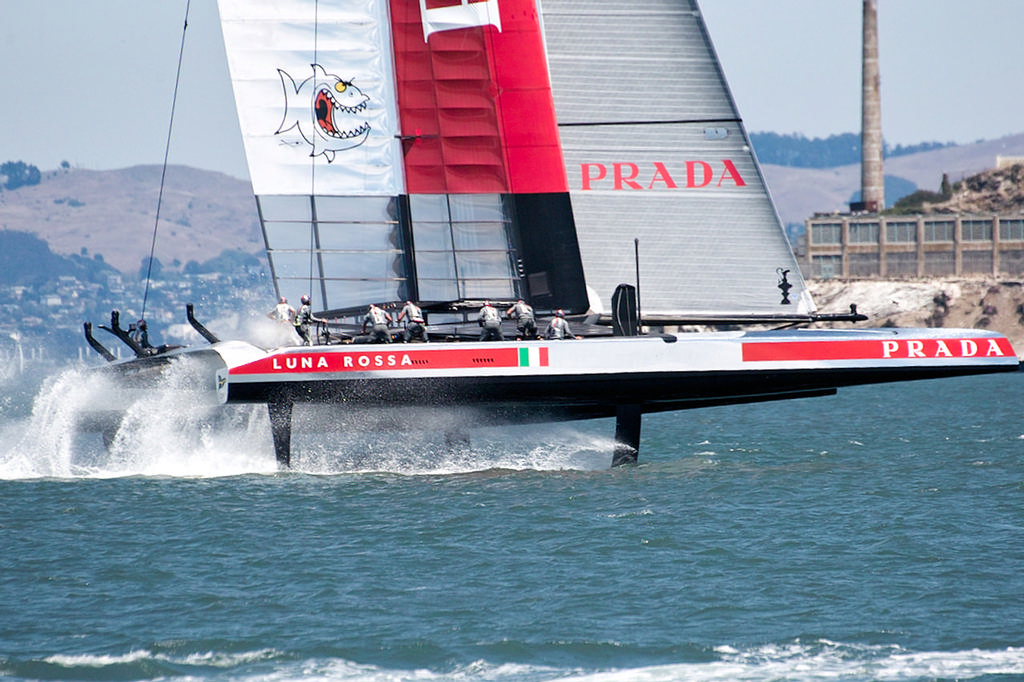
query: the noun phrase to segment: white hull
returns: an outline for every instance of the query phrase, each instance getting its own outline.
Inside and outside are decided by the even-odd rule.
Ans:
[[[564,394],[559,384],[566,382],[575,388],[592,387],[578,396],[580,400],[616,404],[626,397],[607,390],[611,387],[644,379],[661,386],[667,377],[686,381],[675,390],[659,391],[646,400],[641,391],[631,398],[644,402],[700,399],[716,392],[714,386],[701,387],[693,381],[713,376],[737,378],[739,392],[750,386],[771,390],[763,377],[801,374],[807,384],[836,386],[929,376],[981,373],[1016,368],[1018,360],[1008,341],[999,334],[972,330],[915,329],[883,329],[860,331],[787,331],[702,333],[625,338],[615,337],[570,341],[480,342],[292,347],[278,349],[256,356],[233,347],[221,351],[229,372],[227,401],[264,401],[283,392],[293,400],[388,402],[387,396],[358,390],[368,384],[413,382],[427,387],[414,400],[435,403],[477,402],[481,396],[464,397],[440,389],[454,382],[503,402],[545,402],[547,396]],[[540,390],[539,394],[509,395],[487,388],[516,384]]]

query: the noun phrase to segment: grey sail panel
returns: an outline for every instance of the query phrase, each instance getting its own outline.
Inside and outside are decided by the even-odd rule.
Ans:
[[[338,196],[256,195],[271,269],[279,293],[297,300],[301,293],[309,293],[317,310],[333,310],[365,306],[367,301],[398,301],[406,296],[409,285],[408,246],[399,220],[400,204],[398,198],[385,196],[342,197]]]
[[[543,0],[542,9],[554,98],[586,280],[606,310],[616,284],[634,282],[633,239],[639,239],[642,312],[644,316],[804,314],[814,310],[695,3],[675,0]],[[777,286],[782,271],[793,286],[786,298]]]
[[[735,118],[735,109],[726,90],[717,61],[709,51],[694,3],[682,0],[543,0],[542,7],[549,62],[560,124],[605,121],[657,121],[684,118]]]

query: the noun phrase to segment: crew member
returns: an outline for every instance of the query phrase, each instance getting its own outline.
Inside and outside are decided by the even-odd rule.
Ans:
[[[410,301],[406,301],[405,305],[399,313],[396,319],[400,322],[406,319],[406,327],[404,333],[404,339],[406,343],[410,342],[413,338],[417,338],[426,344],[428,341],[428,336],[426,330],[424,317],[421,308]]]
[[[301,298],[301,304],[299,309],[294,318],[294,326],[304,345],[309,346],[314,345],[309,333],[309,327],[312,322],[325,322],[325,320],[315,317],[312,312],[310,304],[310,297],[304,294]]]
[[[154,350],[149,340],[147,323],[144,319],[140,319],[136,324],[133,332],[132,333],[132,339],[142,348],[150,354],[155,351]]]
[[[296,312],[294,308],[288,304],[286,297],[282,296],[274,309],[267,313],[268,318],[283,324],[286,323],[294,323]]]
[[[499,315],[496,309],[491,305],[489,301],[485,301],[484,306],[481,308],[478,321],[482,329],[480,339],[480,341],[494,340],[501,341],[503,340]]]
[[[546,330],[545,337],[550,340],[576,339],[581,337],[574,336],[568,323],[565,319],[564,311],[560,309],[556,311],[555,316],[550,322]]]
[[[362,323],[362,331],[365,335],[368,324],[372,325],[371,340],[374,343],[391,343],[392,339],[388,325],[392,322],[392,318],[390,314],[382,309],[371,303]]]
[[[526,339],[531,339],[537,337],[537,332],[533,308],[520,299],[505,312],[507,316],[517,320],[517,340]]]

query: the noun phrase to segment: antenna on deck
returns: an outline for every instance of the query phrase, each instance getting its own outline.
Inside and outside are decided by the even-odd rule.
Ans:
[[[642,334],[642,315],[640,301],[640,277],[639,254],[639,238],[634,238],[636,289],[637,329],[636,331],[637,335]]]

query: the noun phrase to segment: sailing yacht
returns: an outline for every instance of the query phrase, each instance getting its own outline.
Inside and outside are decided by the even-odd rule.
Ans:
[[[862,321],[862,315],[819,316],[793,255],[695,0],[219,0],[224,42],[255,197],[277,296],[311,296],[316,316],[334,322],[320,330],[317,345],[264,349],[243,341],[222,341],[195,323],[211,344],[110,364],[111,370],[138,377],[181,357],[201,358],[219,403],[267,403],[278,462],[289,465],[292,406],[306,402],[387,409],[401,405],[472,407],[490,423],[616,417],[615,464],[636,462],[643,413],[713,405],[827,395],[846,385],[1017,370],[1018,358],[1006,338],[990,331],[953,329],[798,329],[824,319]],[[476,313],[486,300],[508,306],[520,298],[532,304],[541,320],[563,310],[582,338],[574,341],[522,340],[477,341]],[[361,344],[360,323],[370,303],[396,310],[413,300],[426,312],[430,344]],[[657,333],[690,324],[730,331]]]

